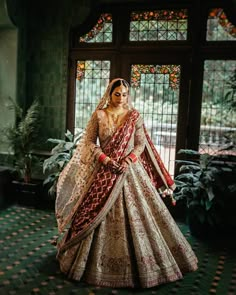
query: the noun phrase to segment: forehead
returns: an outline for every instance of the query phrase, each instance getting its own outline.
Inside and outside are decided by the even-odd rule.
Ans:
[[[121,86],[117,86],[114,90],[113,93],[116,92],[122,93],[126,93],[128,91],[127,87],[123,86],[125,85],[119,85]]]

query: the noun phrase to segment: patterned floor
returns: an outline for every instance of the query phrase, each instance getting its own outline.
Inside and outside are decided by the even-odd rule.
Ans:
[[[182,231],[191,244],[199,259],[199,271],[187,274],[183,280],[153,288],[140,290],[100,288],[68,280],[60,273],[58,265],[55,259],[56,252],[55,247],[51,245],[51,241],[57,234],[55,219],[53,211],[48,211],[30,208],[26,208],[17,206],[13,206],[0,211],[0,295],[11,294],[20,294],[24,295],[33,294],[43,294],[50,295],[59,294],[63,295],[67,294],[92,295],[101,294],[136,294],[143,295],[152,294],[171,295],[175,294],[200,295],[214,294],[221,295],[236,295],[236,243],[231,240],[224,241],[222,240],[207,242],[200,241],[191,236],[186,225],[182,223],[178,223]]]

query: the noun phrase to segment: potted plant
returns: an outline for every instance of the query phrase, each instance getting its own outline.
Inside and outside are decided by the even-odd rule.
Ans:
[[[8,144],[11,151],[11,155],[13,158],[13,166],[17,173],[17,178],[12,181],[14,189],[14,193],[16,193],[19,202],[24,202],[23,196],[34,194],[32,195],[37,195],[37,191],[35,191],[39,189],[39,183],[35,181],[32,181],[32,165],[38,165],[40,162],[40,158],[34,154],[34,150],[37,146],[38,135],[40,126],[40,106],[39,101],[35,99],[26,111],[16,102],[13,99],[9,98],[10,102],[8,108],[14,111],[15,117],[15,121],[13,125],[7,126],[4,130],[4,134]]]
[[[45,160],[44,159],[43,166],[43,173],[47,175],[43,183],[47,187],[49,196],[50,195],[54,200],[55,198],[57,181],[60,173],[67,164],[72,157],[77,145],[83,134],[83,130],[79,131],[78,133],[74,135],[68,130],[65,134],[65,140],[49,138],[47,141],[57,145],[51,149],[51,156]]]
[[[5,129],[5,136],[10,147],[13,152],[13,162],[14,166],[19,174],[19,178],[23,179],[24,183],[30,183],[32,176],[32,163],[34,159],[33,153],[33,149],[37,146],[36,142],[40,125],[40,106],[38,100],[34,100],[28,109],[24,112],[23,108],[19,106],[20,105],[10,98],[10,103],[9,108],[15,112],[15,124],[6,128]]]
[[[188,223],[192,234],[201,237],[210,235],[220,231],[235,230],[236,226],[235,218],[236,202],[235,196],[236,190],[236,161],[235,157],[223,154],[219,155],[211,155],[207,153],[203,154],[193,150],[180,150],[179,154],[187,155],[192,157],[192,160],[177,160],[177,162],[180,166],[178,175],[175,178],[176,188],[174,195],[178,205],[178,201],[184,202],[186,209],[187,224]]]

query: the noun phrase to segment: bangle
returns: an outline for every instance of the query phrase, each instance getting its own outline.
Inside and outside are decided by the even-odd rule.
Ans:
[[[99,156],[98,160],[99,162],[103,162],[106,158],[107,156],[103,153]]]
[[[107,165],[110,160],[111,160],[110,157],[107,156],[104,160],[103,163],[105,165]]]
[[[137,157],[134,153],[130,153],[128,157],[134,164],[137,160]]]

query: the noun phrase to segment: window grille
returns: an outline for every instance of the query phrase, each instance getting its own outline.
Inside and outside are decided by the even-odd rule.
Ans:
[[[108,13],[104,13],[103,15],[102,13],[98,20],[96,25],[87,33],[79,38],[79,42],[82,43],[108,43],[112,42],[112,34],[113,30],[112,19],[112,15]]]
[[[142,114],[147,129],[151,137],[167,168],[173,176],[174,173],[175,150],[176,140],[176,130],[178,107],[179,89],[180,65],[151,65],[133,64],[131,68],[131,97],[133,100],[133,105]]]
[[[225,13],[222,8],[214,8],[209,11],[209,12],[207,24],[207,41],[236,41],[236,27],[230,22],[229,21]]]
[[[183,9],[179,10],[165,10],[143,11],[144,12],[136,11],[132,12],[130,16],[130,26],[129,41],[168,41],[187,40],[187,30],[188,26],[187,21],[187,9]]]
[[[95,109],[100,99],[104,93],[107,86],[109,82],[110,74],[110,60],[86,60],[84,61],[77,61],[77,67],[76,88],[75,111],[75,128],[74,132],[76,133],[80,130],[85,128],[90,117],[92,113]]]
[[[215,153],[220,151],[220,149],[227,147],[235,137],[236,131],[236,94],[235,90],[236,84],[236,60],[206,60],[204,64],[203,96],[202,101],[201,122],[200,135],[199,150],[202,152]]]

